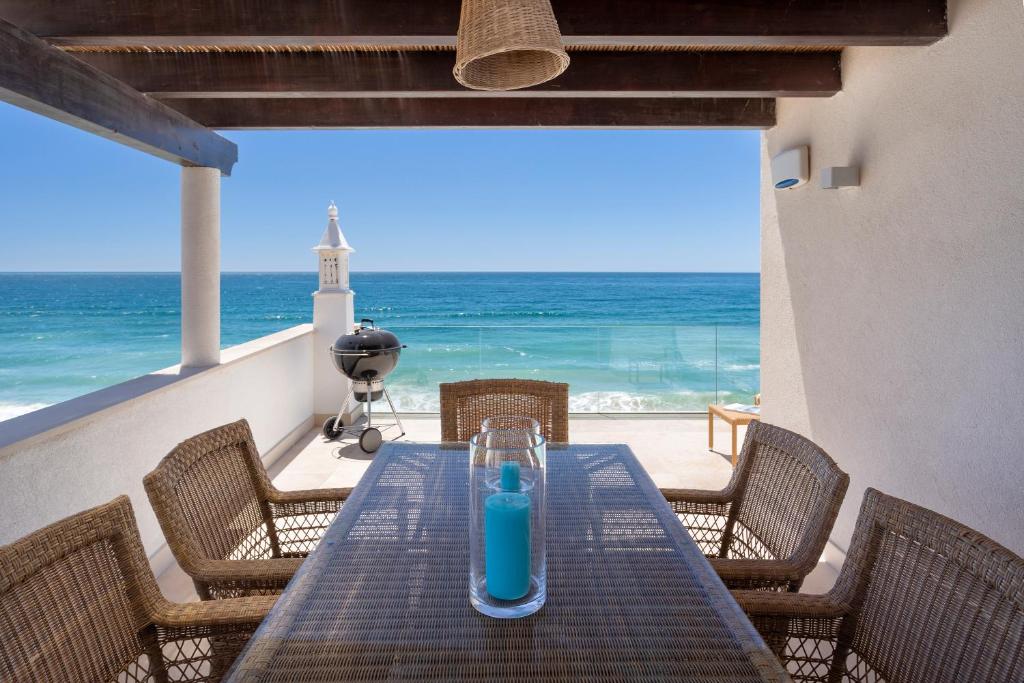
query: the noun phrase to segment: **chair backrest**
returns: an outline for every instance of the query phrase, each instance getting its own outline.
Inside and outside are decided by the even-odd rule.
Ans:
[[[248,423],[244,419],[205,432],[181,442],[144,479],[145,488],[170,548],[185,571],[189,573],[197,559],[262,559],[277,556],[276,546],[266,501],[270,483],[255,446]]]
[[[982,534],[937,513],[869,488],[865,495],[848,555],[833,593],[853,606],[852,619],[845,625],[839,641],[853,646],[853,654],[839,657],[835,665],[856,680],[872,680],[869,671],[889,681],[916,683],[939,681],[1024,681],[1024,560]]]
[[[55,523],[0,549],[0,681],[116,680],[121,673],[131,680],[146,680],[149,660],[145,655],[156,643],[149,632],[150,616],[160,594],[143,549],[129,499],[123,495],[113,501]]]
[[[788,559],[798,563],[809,572],[816,566],[831,531],[849,483],[849,478],[825,451],[806,438],[777,426],[755,421],[749,425],[741,455],[730,486],[738,487],[738,503],[730,514],[727,542],[723,546],[723,556],[756,559]]]
[[[568,443],[568,384],[533,380],[505,379],[487,379],[440,384],[442,441],[467,441],[481,430],[481,423],[485,418],[493,416],[526,416],[537,420],[541,427],[541,432],[548,442]]]

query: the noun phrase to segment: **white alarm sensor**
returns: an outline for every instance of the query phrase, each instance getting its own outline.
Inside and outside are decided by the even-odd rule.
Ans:
[[[801,186],[809,180],[809,151],[807,146],[801,146],[783,151],[772,158],[771,165],[773,182],[776,189],[789,189]]]

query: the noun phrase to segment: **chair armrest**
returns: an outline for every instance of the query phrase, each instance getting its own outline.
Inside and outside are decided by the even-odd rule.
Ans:
[[[704,505],[711,507],[727,506],[734,501],[734,492],[729,489],[714,491],[690,489],[661,488],[661,494],[671,503],[677,503],[689,505],[696,507]]]
[[[837,600],[830,594],[811,594],[777,593],[747,590],[734,590],[731,594],[750,617],[779,617],[791,619],[837,619],[846,616],[850,611],[850,606],[846,603]]]
[[[702,552],[709,557],[718,556],[721,552],[733,496],[731,490],[713,491],[682,489],[661,489],[661,492]]]
[[[715,557],[708,560],[724,583],[732,590],[743,589],[786,589],[793,585],[798,586],[808,572],[791,560],[771,560],[736,558],[719,558]]]
[[[304,557],[314,550],[342,507],[352,489],[313,489],[297,491],[284,491],[272,490],[267,498],[281,557]]]
[[[351,493],[352,488],[327,488],[290,491],[283,491],[273,488],[268,493],[268,502],[278,505],[333,503],[343,503]],[[340,508],[340,504],[335,507]]]
[[[212,632],[220,630],[224,627],[255,627],[259,625],[276,602],[278,596],[255,596],[243,598],[229,598],[218,600],[187,603],[174,603],[164,600],[158,604],[152,618],[156,626],[167,631],[178,629],[187,629],[191,631],[207,629]]]
[[[268,498],[271,511],[271,516],[275,519],[312,515],[332,515],[338,512],[350,494],[352,489],[332,488],[334,489],[316,489],[292,491],[281,491],[273,488],[269,493]],[[329,519],[322,527],[329,526]]]
[[[305,525],[326,529],[335,514],[340,511],[352,489],[319,489],[288,491],[271,490],[268,496],[271,515],[274,520],[292,517],[321,516],[318,520],[305,519]]]
[[[200,560],[187,570],[194,580],[210,584],[251,584],[284,586],[303,563],[303,558],[274,558],[272,559],[246,560]]]
[[[149,657],[162,659],[162,665],[155,670],[173,674],[174,681],[202,681],[221,680],[276,601],[276,596],[257,596],[248,598],[234,598],[177,605],[160,598],[153,615],[154,647],[146,649]]]
[[[816,595],[740,590],[732,593],[766,643],[785,665],[791,660],[797,661],[800,667],[810,666],[816,670],[827,669],[831,662],[843,620],[851,611],[849,605],[836,600],[830,595]],[[831,643],[829,647],[818,647],[821,641]]]

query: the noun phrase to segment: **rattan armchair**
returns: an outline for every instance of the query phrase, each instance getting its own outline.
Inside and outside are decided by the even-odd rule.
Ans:
[[[864,499],[847,558],[833,589],[825,595],[769,594],[743,590],[734,593],[766,640],[797,681],[856,681],[925,682],[1024,681],[1024,560],[987,537],[951,519],[869,488]]]
[[[569,384],[532,380],[506,379],[486,379],[440,384],[442,441],[465,442],[480,431],[482,420],[492,416],[526,416],[537,420],[541,427],[541,432],[547,441],[555,443],[565,443],[569,442],[568,413]]]
[[[182,569],[191,576],[201,599],[279,593],[326,530],[347,497],[351,489],[322,489],[282,492],[273,486],[258,454],[247,421],[240,420],[190,438],[174,448],[144,480],[145,487],[168,544]]]
[[[123,495],[113,501],[55,523],[0,549],[0,680],[13,682],[66,681],[218,681],[273,605],[273,597],[242,598],[208,603],[173,604],[161,595],[143,548],[129,499]]]
[[[739,461],[726,488],[720,491],[662,489],[663,494],[727,586],[733,589],[798,591],[805,576],[814,569],[822,553],[848,487],[849,478],[823,450],[802,436],[770,424],[753,421],[748,428]]]

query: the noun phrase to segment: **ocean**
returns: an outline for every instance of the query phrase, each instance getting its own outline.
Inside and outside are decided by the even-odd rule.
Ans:
[[[437,412],[437,383],[483,377],[518,377],[570,382],[571,410],[585,412],[663,412],[704,410],[710,401],[749,402],[759,389],[759,275],[753,274],[656,273],[352,273],[357,319],[367,317],[395,332],[407,346],[398,368],[389,378],[389,388],[401,411]],[[177,273],[0,273],[0,421],[174,364],[179,361],[179,277]],[[225,273],[222,277],[222,344],[227,347],[311,320],[316,273]]]

